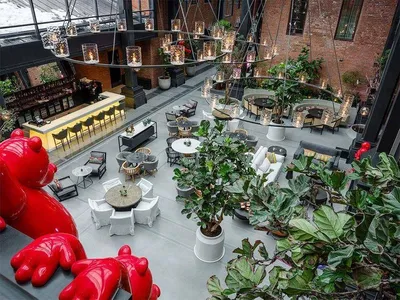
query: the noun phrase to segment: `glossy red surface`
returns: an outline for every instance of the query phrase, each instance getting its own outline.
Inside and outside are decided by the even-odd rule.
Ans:
[[[1,216],[0,219],[0,232],[4,231],[6,227],[6,225],[5,221]]]
[[[366,152],[371,148],[371,144],[368,142],[364,142],[361,144],[361,148],[356,152],[354,157],[355,157],[356,160],[360,160],[361,159],[361,155]]]
[[[74,263],[79,260],[86,259],[86,254],[79,240],[73,235],[61,233],[44,235],[38,238],[14,255],[11,261],[11,265],[16,271],[15,278],[18,283],[23,283],[31,280],[33,286],[43,286],[51,277],[60,265],[65,270],[70,270],[73,264]]]
[[[53,180],[54,174],[57,170],[56,166],[50,163],[47,152],[42,146],[42,141],[38,137],[24,138],[22,130],[18,129],[11,134],[11,138],[0,143],[0,216],[4,218],[7,223],[22,232],[35,239],[36,238],[49,233],[68,233],[77,236],[77,232],[75,224],[72,217],[66,209],[53,197],[41,188]]]
[[[120,284],[122,272],[121,266],[118,261],[112,258],[107,258],[103,259],[88,259],[77,262],[72,266],[72,272],[76,277],[68,286],[63,289],[59,296],[60,300],[80,299],[103,300],[107,300],[112,299],[113,296]]]

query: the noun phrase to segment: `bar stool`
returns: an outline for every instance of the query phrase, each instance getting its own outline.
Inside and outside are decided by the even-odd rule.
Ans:
[[[91,130],[90,128],[91,126],[95,136],[96,133],[95,130],[94,121],[94,117],[92,117],[94,116],[90,117],[84,121],[81,122],[83,127],[84,126],[88,128],[85,130],[83,130],[83,132],[87,131],[88,132],[90,137],[91,137]]]
[[[121,102],[118,104],[120,105],[114,106],[117,113],[116,114],[116,115],[119,114],[122,121],[124,115],[125,120],[126,119],[125,104],[125,102]],[[122,113],[123,111],[123,115]]]
[[[79,139],[78,134],[79,132],[82,140],[82,142],[84,142],[82,128],[82,123],[77,123],[72,127],[68,127],[69,136],[69,140],[72,141],[71,137],[71,133],[75,134],[75,137],[79,146]]]
[[[52,134],[55,146],[57,150],[57,146],[61,144],[63,148],[64,152],[65,151],[64,140],[66,140],[69,148],[70,148],[70,144],[68,138],[67,139],[68,133],[67,129],[63,129],[65,130],[61,130],[59,133],[55,134]],[[57,143],[57,140],[61,142]]]
[[[105,129],[106,127],[107,129],[105,119],[105,112],[103,111],[101,111],[98,115],[94,116],[94,119],[96,122],[97,120],[100,126],[100,129],[103,130],[102,126],[101,121],[103,121]]]
[[[106,111],[105,112],[107,118],[108,116],[108,119],[112,125],[112,116],[114,116],[114,122],[116,125],[115,111],[115,107],[112,107]]]

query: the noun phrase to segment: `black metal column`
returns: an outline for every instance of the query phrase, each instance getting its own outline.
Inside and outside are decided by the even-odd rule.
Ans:
[[[138,85],[137,74],[133,69],[125,69],[125,86],[121,89],[121,94],[134,99],[134,108],[137,108],[148,102],[147,101],[146,95],[142,87]],[[132,0],[119,0],[119,6],[120,10],[126,19],[127,25],[127,30],[134,30],[133,16],[132,5]],[[131,46],[135,44],[135,39],[133,31],[129,32],[125,32],[121,34],[121,45],[124,57],[126,62],[126,54],[125,50],[126,46]]]
[[[246,40],[246,38],[248,33],[251,28],[250,29],[251,19],[251,12],[248,11],[252,8],[248,6],[248,1],[244,0],[246,1],[242,1],[241,14],[240,25],[239,34],[243,35]]]
[[[366,127],[363,134],[363,140],[373,143],[377,142],[378,136],[383,126],[390,108],[390,105],[394,95],[400,73],[400,30],[397,30],[395,38],[391,48],[391,52],[387,62],[377,94],[372,109],[370,116],[366,124]],[[391,25],[395,27],[395,24]]]

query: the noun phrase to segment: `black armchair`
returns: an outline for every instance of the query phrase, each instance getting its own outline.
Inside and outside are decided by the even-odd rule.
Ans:
[[[185,116],[187,117],[190,117],[195,115],[198,102],[194,100],[190,100],[189,103],[183,104],[188,108],[185,112]]]
[[[91,175],[94,176],[98,176],[100,180],[106,171],[106,152],[96,151],[91,151],[90,153],[90,157],[86,163],[84,164],[92,167],[92,171]]]
[[[76,184],[71,180],[70,176],[68,176],[58,179],[59,185],[54,182],[50,183],[48,186],[50,189],[59,200],[60,202],[68,199],[74,197],[78,196],[78,192]]]

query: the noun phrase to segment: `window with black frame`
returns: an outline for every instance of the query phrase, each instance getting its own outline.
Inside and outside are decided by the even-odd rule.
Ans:
[[[354,37],[357,26],[358,21],[362,10],[363,0],[343,0],[337,28],[336,30],[335,39],[342,40],[353,41]]]
[[[291,13],[290,11],[289,21],[287,29],[287,34],[294,35],[302,35],[304,31],[305,24],[307,13],[308,4],[308,0],[294,0],[291,4]]]
[[[232,16],[233,14],[233,8],[234,4],[233,0],[225,0],[224,15],[226,17]]]

